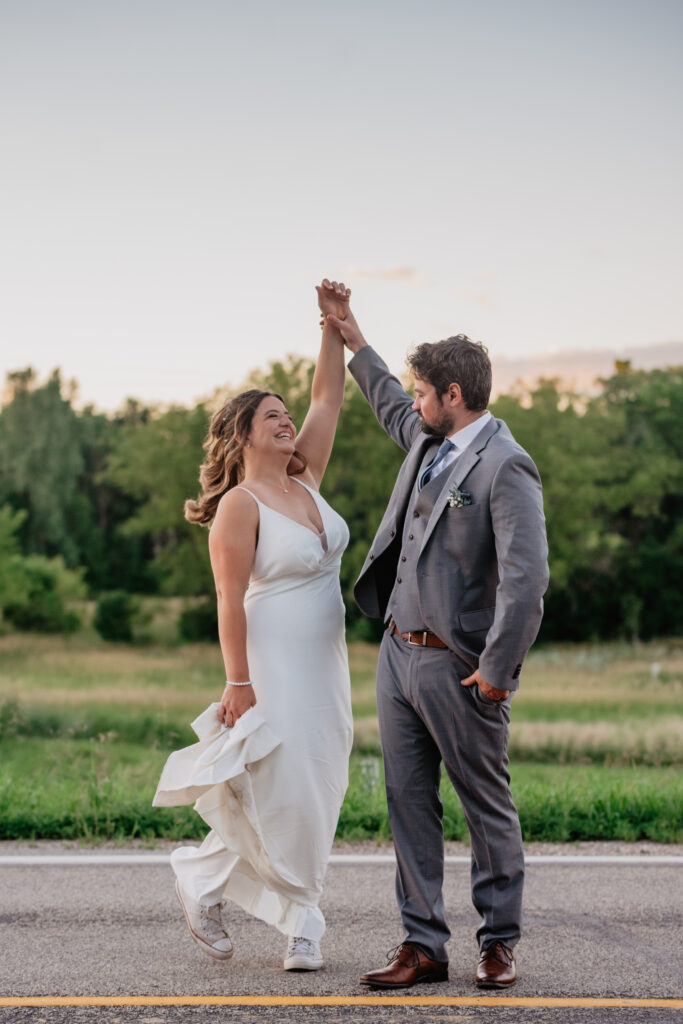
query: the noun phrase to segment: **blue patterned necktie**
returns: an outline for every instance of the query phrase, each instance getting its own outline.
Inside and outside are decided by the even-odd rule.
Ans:
[[[451,452],[455,447],[451,441],[446,439],[441,444],[432,462],[422,471],[418,481],[418,490],[422,490],[424,486],[428,483],[432,476],[433,471],[449,452]]]

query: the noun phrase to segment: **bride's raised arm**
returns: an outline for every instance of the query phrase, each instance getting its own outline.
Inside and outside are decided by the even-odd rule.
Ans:
[[[308,462],[306,475],[315,487],[319,488],[331,454],[338,419],[344,396],[345,371],[344,342],[338,329],[326,322],[323,328],[321,346],[312,383],[310,407],[296,441],[297,450],[305,456]],[[331,313],[340,319],[344,319],[349,307],[350,290],[342,283],[330,282],[326,279],[317,287],[319,306],[324,315]]]

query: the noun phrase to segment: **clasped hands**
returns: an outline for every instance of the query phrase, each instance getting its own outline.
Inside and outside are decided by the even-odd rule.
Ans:
[[[320,323],[322,327],[328,325],[337,329],[348,348],[353,352],[364,346],[366,342],[350,309],[349,299],[352,291],[345,286],[343,282],[329,281],[326,277],[316,289],[318,296],[318,304],[322,315]]]

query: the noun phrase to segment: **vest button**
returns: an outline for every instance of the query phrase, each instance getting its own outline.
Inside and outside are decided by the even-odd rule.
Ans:
[[[402,583],[402,581],[401,577],[397,577],[397,583],[400,584]]]
[[[393,537],[395,536],[395,530],[392,529],[390,532],[390,536]]]
[[[409,540],[415,539],[413,533],[410,533],[409,536]]]
[[[414,511],[413,516],[416,518],[418,518],[420,514],[418,511]]]
[[[406,561],[406,556],[404,555],[402,556],[401,557],[401,561],[404,562]]]
[[[374,559],[374,554],[371,553],[369,556],[369,559],[372,560]]]

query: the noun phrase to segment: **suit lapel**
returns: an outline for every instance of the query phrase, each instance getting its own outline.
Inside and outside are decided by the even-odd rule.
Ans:
[[[501,428],[501,422],[492,418],[468,447],[456,460],[450,472],[447,470],[442,474],[444,478],[443,485],[436,500],[425,531],[422,547],[424,549],[435,526],[444,510],[450,490],[455,487],[459,488],[469,474],[480,460],[480,453],[486,446],[493,435]]]
[[[430,448],[435,442],[440,443],[438,438],[425,434],[412,446],[409,454],[403,464],[397,480],[397,485],[400,481],[402,491],[405,490],[409,493],[421,468],[424,459],[426,454]]]

